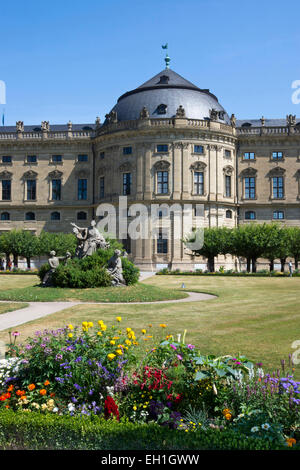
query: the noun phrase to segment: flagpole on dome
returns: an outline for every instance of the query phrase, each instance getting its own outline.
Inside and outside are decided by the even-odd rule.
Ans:
[[[166,69],[169,69],[170,60],[171,60],[169,56],[168,55],[168,51],[167,53],[168,47],[168,43],[165,43],[167,44],[161,46],[163,50],[164,48],[166,51],[166,56],[164,60],[165,60],[166,65]]]
[[[5,124],[5,109],[3,109],[2,116],[2,126],[6,125]]]

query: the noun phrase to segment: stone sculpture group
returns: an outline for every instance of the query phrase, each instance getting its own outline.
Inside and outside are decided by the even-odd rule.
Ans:
[[[74,223],[70,223],[73,227],[73,232],[77,240],[77,245],[75,253],[75,257],[81,259],[92,255],[100,248],[105,250],[110,248],[110,244],[105,240],[103,236],[96,227],[96,221],[92,219],[90,227],[86,228],[80,228]],[[111,286],[122,286],[126,284],[123,275],[121,255],[121,250],[115,250],[114,255],[109,260],[107,270],[111,277]],[[52,278],[53,274],[58,267],[60,261],[66,261],[71,258],[71,254],[68,251],[64,257],[57,257],[55,251],[51,251],[48,261],[50,268],[45,275],[42,282],[43,287],[47,287],[52,286]]]

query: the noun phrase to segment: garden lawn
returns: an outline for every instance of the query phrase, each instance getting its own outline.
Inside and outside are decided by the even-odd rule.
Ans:
[[[66,301],[101,302],[146,302],[175,299],[179,299],[187,297],[186,293],[181,291],[167,288],[162,289],[158,286],[154,286],[141,283],[134,285],[117,288],[113,287],[106,287],[79,289],[63,288],[47,288],[39,287],[39,280],[38,276],[16,276],[4,275],[0,277],[0,300],[15,301]]]
[[[23,339],[40,329],[61,327],[67,324],[80,325],[83,320],[92,321],[96,324],[101,319],[108,324],[114,324],[116,316],[122,316],[123,324],[137,331],[143,328],[148,329],[146,333],[160,338],[169,333],[177,334],[187,330],[186,342],[200,346],[202,354],[214,354],[218,355],[242,353],[254,362],[262,362],[264,367],[269,370],[278,369],[281,359],[288,359],[288,355],[293,353],[292,343],[300,338],[300,278],[243,278],[180,276],[154,276],[143,282],[143,286],[179,289],[184,281],[187,290],[216,294],[218,298],[213,300],[172,304],[134,305],[79,305],[18,327]],[[145,348],[150,349],[153,340],[149,338],[145,343]],[[7,340],[7,333],[0,332],[0,340]],[[296,365],[296,377],[300,379],[300,365]],[[158,325],[167,324],[165,329]]]
[[[19,304],[21,303],[0,303],[0,315],[4,313],[6,313],[23,308],[27,307],[29,305],[25,303]]]

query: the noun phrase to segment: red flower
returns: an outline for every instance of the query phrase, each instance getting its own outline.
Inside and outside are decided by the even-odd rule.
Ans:
[[[106,419],[108,419],[113,416],[115,416],[119,422],[119,414],[118,407],[113,398],[109,396],[108,395],[105,401],[105,405],[104,414]]]

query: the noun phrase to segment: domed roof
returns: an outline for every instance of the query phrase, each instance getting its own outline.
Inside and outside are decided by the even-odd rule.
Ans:
[[[201,89],[185,79],[171,69],[165,69],[137,88],[122,95],[112,110],[117,113],[117,117],[118,121],[132,120],[139,119],[141,110],[145,107],[149,113],[149,118],[171,118],[175,117],[178,107],[182,106],[185,112],[185,116],[190,119],[210,119],[210,110],[216,110],[216,120],[226,124],[230,123],[230,119],[223,107],[220,105],[216,96],[210,93],[208,89]]]

